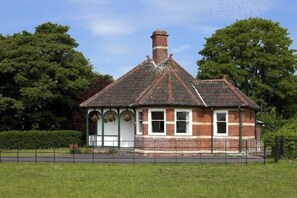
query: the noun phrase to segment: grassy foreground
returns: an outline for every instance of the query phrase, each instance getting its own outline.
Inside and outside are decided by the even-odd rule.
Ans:
[[[276,164],[270,163],[265,165],[261,164],[233,164],[223,165],[215,164],[211,165],[207,164],[135,164],[117,164],[113,165],[107,164],[59,164],[39,163],[35,164],[31,163],[0,163],[0,197],[296,197],[297,191],[297,161],[283,160]]]

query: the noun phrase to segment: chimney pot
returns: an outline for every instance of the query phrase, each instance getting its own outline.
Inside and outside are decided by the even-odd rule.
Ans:
[[[153,58],[154,62],[157,64],[161,62],[166,59],[167,59],[168,53],[167,44],[167,40],[168,34],[167,36],[167,31],[159,30],[157,30],[153,32],[151,38],[152,38]]]

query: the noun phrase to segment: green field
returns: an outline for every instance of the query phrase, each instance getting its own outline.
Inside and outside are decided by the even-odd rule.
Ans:
[[[61,164],[39,163],[35,164],[31,163],[0,163],[0,197],[130,197],[220,197],[296,197],[297,193],[297,161],[283,160],[278,163],[258,164],[211,164],[134,164]]]

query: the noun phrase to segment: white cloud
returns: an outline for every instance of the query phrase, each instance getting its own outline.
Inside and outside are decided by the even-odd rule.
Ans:
[[[93,18],[89,18],[87,23],[86,26],[91,30],[93,34],[100,36],[104,36],[121,35],[125,35],[130,33],[134,31],[134,27],[127,21],[120,19],[108,19],[108,17],[91,17]]]
[[[99,41],[100,53],[94,57],[94,60],[99,59],[94,64],[102,71],[106,73],[112,73],[116,78],[128,70],[125,66],[130,66],[135,64],[127,61],[143,55],[142,43],[144,39],[141,35],[146,34],[142,31],[152,31],[157,28],[164,29],[170,31],[187,31],[196,35],[195,42],[191,43],[194,37],[190,38],[181,36],[174,41],[183,39],[170,51],[177,55],[176,59],[194,75],[197,69],[196,62],[198,49],[202,46],[201,42],[203,37],[210,36],[216,30],[232,23],[239,19],[251,17],[261,17],[273,8],[278,0],[178,0],[128,0],[122,1],[100,0],[66,0],[75,4],[77,8],[74,21],[97,37],[104,37]],[[190,48],[196,50],[190,54]],[[103,64],[102,60],[106,61]]]
[[[204,26],[203,24],[219,22],[228,23],[234,22],[235,20],[250,17],[261,16],[271,8],[277,0],[206,0],[182,0],[142,0],[144,1],[126,0],[124,3],[120,2],[101,0],[95,1],[97,0],[68,0],[77,4],[81,13],[78,15],[88,15],[88,18],[83,19],[86,26],[93,33],[98,36],[113,35],[124,35],[129,34],[139,29],[143,29],[151,26],[158,27],[165,27],[178,25],[192,27],[195,29],[200,26],[202,27],[202,31],[210,32],[210,26]]]

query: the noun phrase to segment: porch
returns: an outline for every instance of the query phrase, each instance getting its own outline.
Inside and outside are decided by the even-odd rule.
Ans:
[[[87,146],[98,147],[134,147],[135,127],[135,114],[133,109],[98,109],[88,109],[86,119],[86,140]]]

